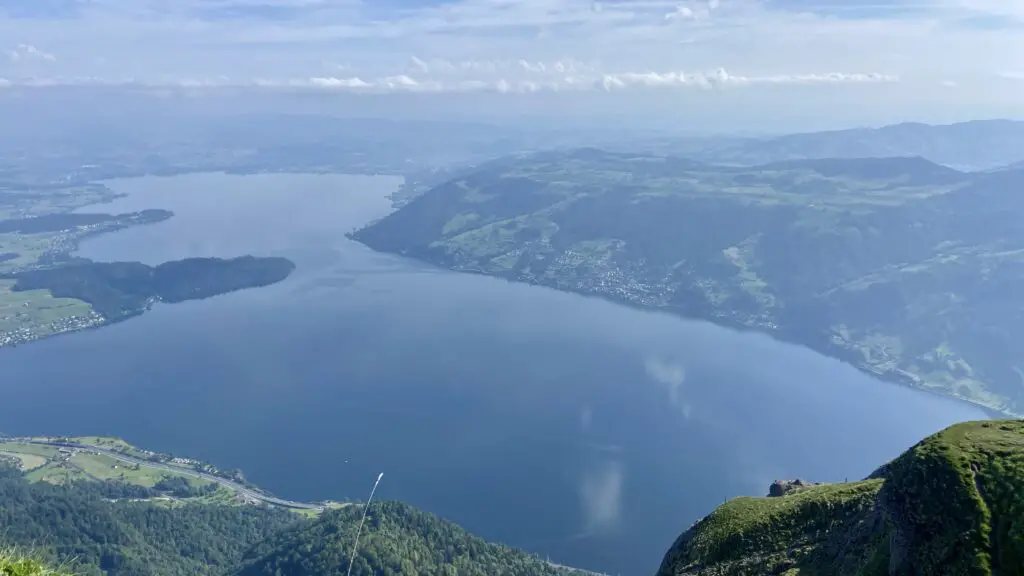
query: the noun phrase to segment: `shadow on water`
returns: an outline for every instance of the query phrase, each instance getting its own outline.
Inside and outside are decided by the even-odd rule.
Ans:
[[[81,253],[95,259],[157,262],[189,256],[286,255],[300,265],[291,279],[271,287],[155,309],[129,322],[0,352],[0,379],[5,389],[0,418],[9,433],[113,434],[148,448],[190,455],[245,470],[251,480],[283,496],[297,499],[360,498],[379,470],[387,475],[377,498],[402,499],[451,519],[484,537],[522,546],[566,564],[625,574],[652,573],[677,533],[729,496],[765,493],[772,479],[798,476],[823,482],[862,477],[922,437],[955,421],[985,417],[975,408],[870,379],[847,366],[800,348],[747,334],[587,298],[485,277],[450,273],[368,250],[343,236],[356,226],[386,214],[395,180],[342,176],[204,174],[113,182],[130,196],[94,210],[171,209],[173,219],[89,240]]]

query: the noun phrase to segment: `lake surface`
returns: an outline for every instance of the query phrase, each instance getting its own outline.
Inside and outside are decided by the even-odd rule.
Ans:
[[[297,262],[297,272],[284,283],[201,301],[158,306],[139,319],[0,351],[0,431],[17,434],[115,435],[150,449],[192,456],[244,470],[249,480],[291,499],[364,498],[378,472],[385,472],[377,497],[404,500],[457,522],[484,537],[528,548],[562,563],[620,574],[652,574],[676,535],[729,496],[765,494],[772,479],[800,477],[823,482],[861,478],[926,435],[956,421],[985,418],[984,412],[968,405],[873,380],[849,367],[794,345],[594,299],[478,276],[452,273],[370,250],[343,237],[346,232],[388,213],[395,178],[343,176],[205,174],[113,181],[109,186],[130,195],[91,211],[172,210],[177,215],[168,221],[97,237],[82,245],[81,255],[102,260],[139,260],[151,264],[189,256],[285,255]]]

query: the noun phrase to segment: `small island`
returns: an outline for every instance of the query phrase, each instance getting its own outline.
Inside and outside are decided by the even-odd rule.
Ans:
[[[55,298],[70,298],[86,302],[107,322],[117,322],[140,314],[157,302],[173,303],[206,298],[248,288],[261,287],[282,281],[294,271],[296,265],[286,258],[244,256],[230,259],[214,258],[191,258],[163,263],[155,267],[138,262],[116,262],[112,263],[85,261],[54,268],[32,270],[6,276],[16,281],[11,291],[48,290]]]

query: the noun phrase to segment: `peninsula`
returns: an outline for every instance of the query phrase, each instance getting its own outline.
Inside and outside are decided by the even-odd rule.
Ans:
[[[485,274],[593,295],[737,328],[758,330],[846,361],[877,377],[952,396],[1007,414],[1024,414],[1024,311],[1016,301],[1024,285],[1024,208],[1014,194],[1024,186],[1024,169],[967,174],[917,157],[795,160],[750,167],[720,166],[677,157],[607,152],[591,148],[564,152],[548,152],[494,162],[430,188],[384,218],[351,235],[373,249],[414,257],[453,270]]]
[[[142,313],[156,302],[173,303],[206,298],[246,288],[266,286],[286,279],[295,268],[295,264],[286,258],[245,256],[230,259],[212,258],[191,258],[168,262],[153,267],[137,262],[80,262],[58,267],[28,271],[8,276],[15,281],[12,291],[47,290],[55,297],[76,299],[90,304],[95,312],[109,322],[119,321]]]
[[[120,214],[82,213],[76,210],[88,205],[107,202],[119,196],[101,183],[0,188],[0,347],[18,345],[49,336],[95,327],[137,316],[157,302],[171,303],[205,298],[242,289],[269,285],[286,279],[296,266],[285,258],[242,257],[228,259],[214,258],[192,258],[164,263],[154,267],[136,262],[96,262],[73,255],[80,242],[86,238],[135,226],[159,223],[173,217],[172,211],[152,209]]]

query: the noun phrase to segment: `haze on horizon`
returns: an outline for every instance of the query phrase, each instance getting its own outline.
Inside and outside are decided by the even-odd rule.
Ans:
[[[313,109],[359,115],[501,121],[523,118],[561,118],[564,122],[607,126],[648,125],[669,129],[780,132],[916,121],[941,123],[993,117],[1024,118],[1024,2],[1003,0],[449,0],[0,0],[0,108],[11,105],[99,107],[121,95],[179,96],[193,106],[230,102],[279,111]]]

